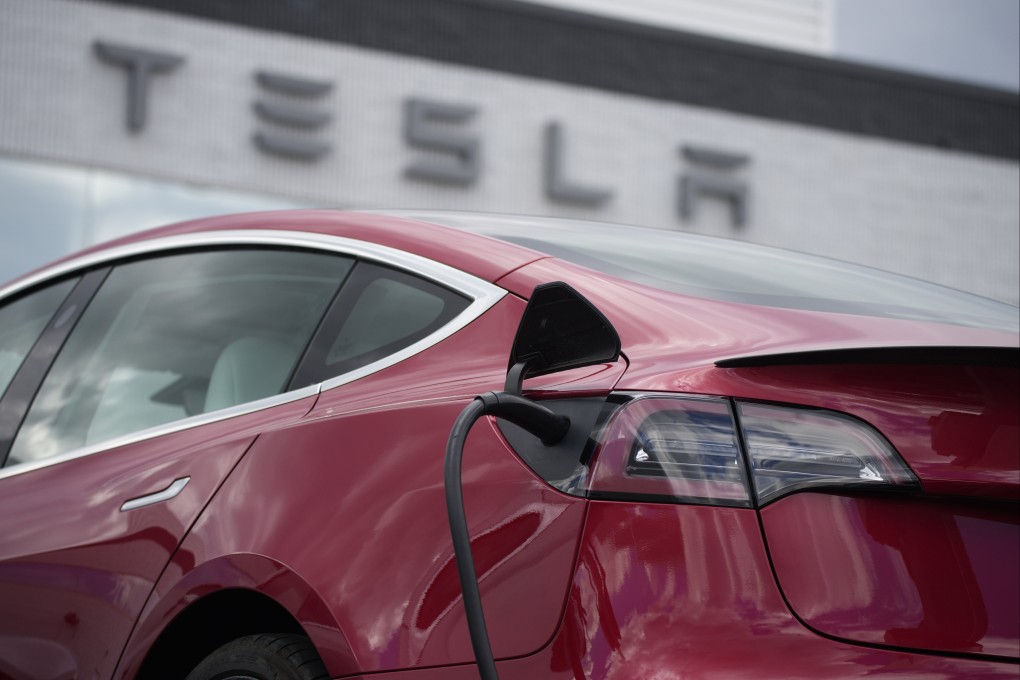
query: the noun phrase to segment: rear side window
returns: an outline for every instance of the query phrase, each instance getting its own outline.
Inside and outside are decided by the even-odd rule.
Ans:
[[[31,293],[0,307],[0,397],[2,397],[23,362],[63,300],[67,297],[76,280],[68,280]]]
[[[34,461],[184,418],[272,396],[285,390],[297,363],[353,263],[352,259],[329,254],[282,250],[254,249],[192,252],[133,262],[116,266],[88,306],[45,379],[12,446],[7,465]]]
[[[370,263],[359,263],[338,297],[294,382],[294,387],[320,382],[357,369],[398,353],[443,327],[471,303],[468,298],[436,283],[401,271]]]
[[[421,219],[499,238],[638,284],[692,296],[753,305],[945,323],[1018,332],[1020,317],[1015,306],[926,282],[845,262],[732,240],[655,229],[533,217],[433,215],[425,214]]]

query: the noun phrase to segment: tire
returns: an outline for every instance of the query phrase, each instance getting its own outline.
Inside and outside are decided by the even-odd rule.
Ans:
[[[187,675],[186,680],[328,680],[329,676],[313,645],[308,638],[299,635],[281,634],[264,634],[239,638],[220,647],[207,657]]]

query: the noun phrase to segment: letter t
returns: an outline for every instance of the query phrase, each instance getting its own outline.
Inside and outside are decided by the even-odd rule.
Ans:
[[[181,64],[185,58],[172,54],[155,52],[99,41],[95,41],[94,46],[95,53],[103,60],[111,64],[125,68],[128,72],[127,109],[126,125],[131,132],[139,132],[144,128],[147,116],[147,96],[149,79],[152,74],[169,72]]]

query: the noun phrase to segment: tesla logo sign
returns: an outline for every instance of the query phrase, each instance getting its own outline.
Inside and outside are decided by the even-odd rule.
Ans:
[[[260,69],[253,76],[255,96],[252,103],[255,125],[251,142],[263,153],[302,162],[316,162],[331,153],[332,145],[323,130],[333,119],[327,99],[335,83]],[[480,110],[471,104],[410,97],[403,102],[403,137],[406,144],[421,154],[404,169],[403,175],[410,180],[469,187],[477,182],[482,173],[483,139],[457,127],[481,116]],[[704,147],[685,145],[677,150],[685,165],[677,181],[676,213],[684,220],[696,220],[698,202],[705,197],[727,203],[732,225],[740,227],[748,222],[750,211],[750,189],[740,170],[751,162],[748,155]],[[133,134],[141,134],[146,126],[150,101],[158,99],[158,78],[174,76],[185,61],[185,56],[96,40],[93,46],[96,57],[112,67],[124,70],[126,81],[126,128]],[[610,187],[589,185],[571,179],[568,169],[568,146],[580,142],[570,139],[564,123],[550,119],[538,133],[542,136],[544,194],[552,202],[595,208],[611,203],[614,193]]]

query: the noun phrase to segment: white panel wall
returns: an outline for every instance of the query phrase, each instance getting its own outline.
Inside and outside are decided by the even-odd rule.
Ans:
[[[474,69],[134,9],[59,0],[0,0],[0,155],[116,170],[151,178],[274,195],[298,202],[357,208],[428,208],[574,216],[704,233],[829,255],[934,281],[1016,303],[1020,294],[1020,166],[1015,162],[876,139]],[[334,81],[334,91],[309,106],[333,112],[334,120],[312,136],[333,146],[319,162],[300,162],[267,155],[251,142],[260,125],[251,106],[263,93],[253,79],[259,68]],[[409,146],[402,137],[404,100],[415,96],[473,106],[478,112],[469,123],[450,127],[455,134],[480,138],[483,156],[480,177],[471,187],[447,186],[405,178],[404,168],[427,152]],[[677,212],[679,178],[695,169],[677,150],[684,144],[747,154],[751,163],[732,174],[751,189],[751,216],[747,226],[733,226],[726,203],[706,197],[694,218],[684,221]],[[125,130],[125,72],[96,59],[91,44],[99,39],[184,55],[183,67],[152,80],[148,126],[136,135]],[[552,202],[542,190],[543,127],[550,121],[562,122],[566,135],[566,170],[571,181],[613,190],[613,198],[599,209]],[[2,230],[30,240],[30,229],[20,224],[0,224]]]
[[[833,51],[833,0],[626,0],[525,0],[533,4],[541,4],[647,24],[701,33],[718,37],[822,55],[831,55]]]

